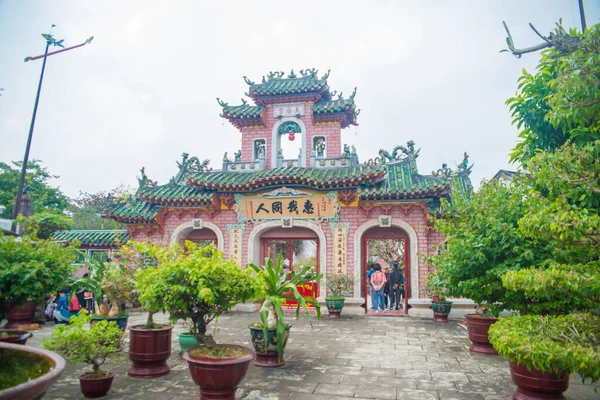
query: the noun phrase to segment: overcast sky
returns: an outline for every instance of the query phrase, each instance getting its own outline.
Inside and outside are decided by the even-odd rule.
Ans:
[[[541,33],[548,33],[561,16],[565,27],[580,27],[577,0],[482,1],[230,1],[42,1],[0,0],[0,86],[5,88],[0,99],[0,161],[22,160],[24,152],[42,61],[23,62],[24,57],[42,54],[46,43],[40,35],[56,24],[52,34],[70,47],[94,35],[91,45],[48,58],[30,156],[39,160],[60,178],[52,183],[69,195],[110,189],[122,183],[137,187],[136,176],[143,165],[150,178],[164,184],[178,171],[175,163],[184,151],[202,159],[211,158],[213,167],[220,169],[222,154],[240,149],[241,133],[220,116],[216,96],[231,104],[239,104],[248,88],[242,76],[258,82],[268,71],[317,67],[321,74],[330,69],[329,87],[348,96],[357,85],[356,105],[362,110],[357,125],[343,130],[341,142],[356,146],[361,161],[377,156],[377,151],[413,140],[422,151],[417,163],[421,173],[428,174],[445,162],[454,167],[466,150],[475,166],[471,177],[476,186],[483,177],[489,179],[500,169],[516,169],[508,163],[508,155],[518,136],[504,101],[514,94],[522,68],[533,70],[540,56],[534,53],[519,59],[498,51],[506,46],[502,20],[507,21],[518,48],[541,42],[527,24],[531,21]],[[588,26],[600,21],[600,0],[585,0]]]

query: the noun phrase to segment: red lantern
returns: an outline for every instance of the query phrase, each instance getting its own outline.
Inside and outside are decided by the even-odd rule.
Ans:
[[[289,141],[293,141],[295,140],[295,136],[294,133],[290,133],[289,136]]]

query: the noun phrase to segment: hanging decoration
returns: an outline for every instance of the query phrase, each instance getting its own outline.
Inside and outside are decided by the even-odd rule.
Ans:
[[[282,123],[278,130],[278,133],[282,135],[288,135],[288,137],[289,141],[294,141],[295,139],[295,134],[300,133],[301,133],[301,128],[299,124],[293,121],[288,121],[286,122]]]

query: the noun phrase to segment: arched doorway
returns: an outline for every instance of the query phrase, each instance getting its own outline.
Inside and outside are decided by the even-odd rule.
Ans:
[[[283,259],[285,275],[289,278],[291,271],[297,272],[307,267],[314,269],[315,275],[320,272],[319,253],[319,240],[317,234],[313,231],[307,228],[296,228],[292,230],[285,228],[274,228],[262,234],[260,239],[261,243],[261,259],[265,260],[269,259],[272,263],[276,263],[280,255]],[[298,288],[300,294],[316,299],[319,294],[319,283],[315,281]],[[286,300],[282,305],[292,306],[296,306],[296,300]]]
[[[272,132],[271,166],[287,167],[294,166],[302,167],[306,166],[307,149],[306,138],[306,128],[304,124],[299,118],[291,117],[286,117],[279,120],[274,126]],[[283,165],[279,165],[282,161]]]
[[[265,241],[272,240],[291,241],[298,240],[307,240],[315,242],[314,247],[316,254],[316,259],[317,273],[326,271],[326,252],[327,248],[326,237],[320,225],[310,221],[294,220],[294,224],[293,228],[282,228],[281,221],[270,221],[257,224],[251,232],[248,241],[248,262],[252,262],[258,265],[263,265],[267,253],[265,250]],[[324,298],[326,294],[326,276],[324,275],[315,294],[318,298]],[[293,246],[292,242],[291,244],[287,246]]]
[[[173,232],[171,236],[171,245],[177,243],[182,245],[185,240],[189,240],[205,244],[212,243],[216,245],[219,250],[223,250],[224,242],[224,238],[220,229],[215,225],[209,222],[188,221],[178,226]]]
[[[402,295],[402,305],[396,310],[395,303],[393,307],[388,301],[391,297],[391,293],[386,285],[385,291],[386,295],[386,300],[384,312],[389,312],[389,315],[407,315],[408,305],[410,273],[410,257],[408,244],[409,240],[407,233],[403,229],[396,227],[372,227],[362,234],[362,250],[363,260],[361,264],[361,296],[365,298],[365,313],[370,315],[380,311],[374,308],[372,292],[368,279],[369,269],[369,265],[376,264],[380,266],[383,272],[387,275],[391,272],[393,263],[398,263],[399,268],[403,275],[404,285],[400,291]]]

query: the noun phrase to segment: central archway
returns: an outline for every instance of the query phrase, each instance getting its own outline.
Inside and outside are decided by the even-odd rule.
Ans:
[[[172,233],[171,238],[170,244],[172,245],[181,241],[179,240],[185,239],[191,232],[195,230],[193,221],[188,221],[178,226]],[[206,229],[211,230],[216,235],[217,241],[217,248],[223,252],[224,246],[224,239],[223,234],[219,228],[214,224],[209,222],[203,221],[201,230]]]
[[[414,296],[418,298],[419,288],[419,262],[417,254],[418,242],[417,234],[410,224],[402,220],[396,219],[392,219],[391,226],[402,229],[408,236],[409,251],[410,293],[409,299]],[[354,289],[355,293],[361,293],[361,268],[363,257],[363,251],[362,240],[364,235],[369,229],[380,226],[378,219],[372,219],[359,226],[354,235]]]
[[[299,220],[293,220],[294,227],[300,227],[307,228],[316,233],[319,241],[319,263],[323,277],[319,290],[319,301],[323,300],[326,295],[326,274],[323,272],[326,271],[326,250],[327,248],[326,237],[320,225],[312,222]],[[277,228],[281,228],[282,222],[277,220],[275,221],[264,222],[256,225],[249,235],[248,244],[248,261],[259,265],[263,265],[263,260],[260,260],[260,254],[261,236],[268,231]],[[289,230],[292,231],[293,227]]]

